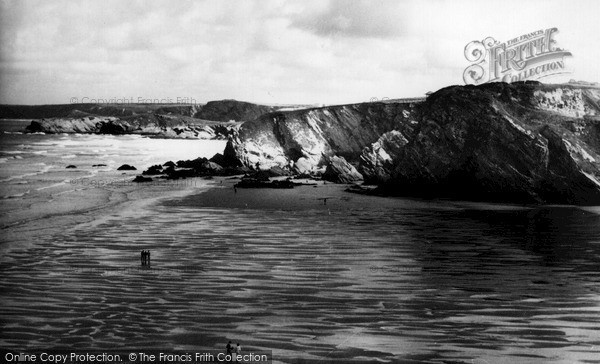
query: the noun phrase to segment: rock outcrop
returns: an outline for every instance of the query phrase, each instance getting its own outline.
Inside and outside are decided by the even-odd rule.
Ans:
[[[329,158],[328,157],[326,169],[322,176],[323,180],[332,181],[330,182],[346,184],[355,182],[360,181],[363,179],[362,175],[357,171],[355,167],[350,164],[342,157],[333,156]]]
[[[49,134],[63,133],[108,134],[118,135],[123,134],[133,134],[148,135],[165,138],[190,139],[226,139],[237,133],[241,123],[226,123],[202,122],[194,119],[161,115],[140,115],[125,118],[90,116],[74,118],[58,118],[35,120],[26,128],[26,132],[41,132]]]
[[[385,134],[362,153],[360,169],[368,182],[380,185],[380,191],[387,194],[501,201],[579,204],[600,204],[600,124],[597,89],[575,89],[565,86],[549,86],[531,83],[510,85],[500,83],[478,86],[450,87],[433,94],[422,106],[422,117],[413,133],[394,131]]]
[[[321,171],[333,157],[342,157],[357,167],[367,183],[379,185],[377,193],[400,195],[537,203],[600,204],[600,92],[597,88],[578,85],[544,85],[534,82],[509,84],[500,83],[477,86],[454,86],[443,89],[429,96],[424,102],[406,103],[402,102],[368,103],[270,113],[242,125],[237,135],[231,139],[224,154],[224,159],[254,169],[267,169],[277,166],[301,173]]]
[[[120,171],[125,170],[136,170],[138,169],[133,166],[126,164],[124,164],[122,165],[116,169]]]

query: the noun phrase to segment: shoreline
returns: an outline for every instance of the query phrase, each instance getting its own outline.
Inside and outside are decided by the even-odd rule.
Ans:
[[[112,214],[128,212],[134,210],[141,210],[162,200],[182,197],[193,194],[199,190],[207,190],[211,182],[201,178],[193,178],[187,179],[185,184],[179,183],[168,183],[154,184],[134,183],[129,179],[115,182],[104,186],[92,186],[50,194],[31,204],[26,211],[18,211],[15,216],[8,211],[2,218],[2,225],[0,229],[2,233],[2,245],[25,244],[39,236],[48,236],[62,230],[98,223]],[[168,188],[174,186],[178,188]]]

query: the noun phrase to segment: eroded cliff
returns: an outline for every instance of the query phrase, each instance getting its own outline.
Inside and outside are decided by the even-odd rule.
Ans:
[[[372,144],[383,134],[392,130],[402,130],[408,133],[413,126],[417,104],[409,103],[363,103],[266,114],[253,121],[247,122],[242,125],[237,136],[231,141],[227,151],[229,156],[233,157],[248,167],[266,169],[276,166],[295,169],[301,172],[309,172],[324,167],[325,157],[334,155],[342,157],[352,163],[358,162],[362,150]]]
[[[478,86],[454,86],[440,90],[421,103],[368,103],[320,108],[300,111],[272,113],[242,125],[238,134],[228,145],[226,156],[248,167],[264,169],[277,166],[303,171],[323,171],[325,163],[333,156],[340,156],[356,166],[367,183],[379,185],[378,192],[386,194],[521,202],[591,204],[600,204],[600,92],[597,88],[571,85],[546,85],[531,82],[511,84],[498,83]]]

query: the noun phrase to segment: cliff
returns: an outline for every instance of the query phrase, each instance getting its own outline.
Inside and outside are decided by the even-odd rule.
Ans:
[[[369,146],[383,134],[392,130],[411,130],[417,104],[409,103],[382,103],[378,102],[347,105],[270,113],[242,125],[237,136],[230,142],[226,151],[226,156],[237,160],[242,164],[255,169],[257,165],[262,169],[267,169],[275,166],[293,168],[305,172],[315,171],[323,166],[327,156],[340,156],[352,163],[357,162],[363,149]]]
[[[378,194],[520,202],[528,203],[600,204],[600,89],[578,85],[545,85],[529,82],[512,84],[497,83],[478,86],[452,86],[436,92],[420,103],[368,103],[268,114],[242,125],[237,136],[230,141],[225,156],[246,166],[263,169],[277,166],[306,171],[322,171],[332,156],[342,157],[357,167],[367,183],[378,185]]]
[[[210,122],[193,119],[189,117],[166,115],[148,114],[120,118],[112,117],[95,116],[56,118],[37,120],[32,120],[30,125],[26,127],[26,132],[41,132],[49,134],[64,133],[84,133],[107,134],[136,134],[167,138],[206,139],[226,139],[235,134],[241,123],[226,123]]]
[[[0,105],[0,118],[35,119],[27,129],[28,132],[60,133],[81,133],[140,134],[171,138],[197,138],[201,139],[226,138],[232,136],[243,121],[250,120],[277,109],[279,107],[260,105],[232,100],[210,101],[207,105],[195,104],[136,104],[132,103],[116,104],[81,104],[29,106],[25,105]]]

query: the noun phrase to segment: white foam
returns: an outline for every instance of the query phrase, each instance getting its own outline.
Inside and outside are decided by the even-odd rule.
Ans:
[[[25,195],[30,193],[30,190],[27,190],[27,191],[20,194],[8,195],[3,196],[2,198],[4,199],[17,198],[25,196]]]
[[[43,174],[47,172],[51,169],[51,167],[46,165],[43,163],[37,163],[44,166],[40,171],[13,176],[0,180],[0,182],[6,182],[11,181],[17,179],[22,179],[26,177],[29,177],[38,175]]]
[[[69,182],[68,181],[64,181],[62,182],[53,184],[48,186],[37,188],[36,191],[39,191],[47,189],[61,186],[65,184],[65,182]]]

